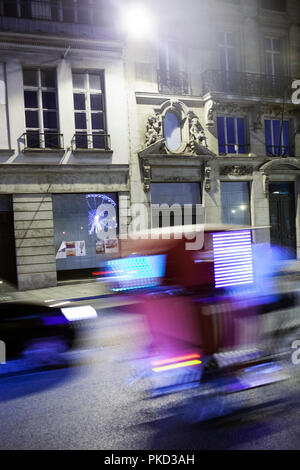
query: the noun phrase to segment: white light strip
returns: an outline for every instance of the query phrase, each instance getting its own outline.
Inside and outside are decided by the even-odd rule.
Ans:
[[[71,303],[70,301],[63,301],[65,302],[60,302],[56,304],[50,305],[50,307],[55,307],[65,305]]]
[[[214,269],[215,277],[215,286],[218,287],[234,286],[235,285],[253,283],[252,255],[251,236],[249,231],[246,232],[239,232],[223,234],[213,234]]]
[[[67,308],[62,308],[61,310],[64,315],[67,319],[69,321],[73,321],[84,320],[98,317],[96,310],[92,307],[88,305],[88,306],[71,307]]]

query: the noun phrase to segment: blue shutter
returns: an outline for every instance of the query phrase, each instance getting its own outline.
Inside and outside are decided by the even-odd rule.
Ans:
[[[289,155],[290,154],[289,137],[289,122],[287,121],[283,121],[282,140],[283,140],[282,144],[283,148],[283,152],[285,155]]]
[[[246,153],[245,144],[245,127],[244,118],[237,118],[237,124],[238,142],[238,153]]]
[[[235,122],[234,118],[230,117],[227,117],[226,119],[227,135],[227,142],[228,144],[227,149],[227,153],[235,153],[235,148],[234,146],[236,142],[235,141]]]
[[[271,120],[265,120],[265,136],[266,150],[266,154],[268,155],[272,155],[273,151],[272,146],[272,141],[271,124]]]
[[[272,120],[273,132],[273,152],[275,155],[279,155],[281,152],[280,148],[282,147],[281,132],[281,124],[279,120]]]
[[[226,152],[225,144],[225,140],[224,117],[217,117],[217,126],[218,138],[219,150],[219,154],[225,154]]]

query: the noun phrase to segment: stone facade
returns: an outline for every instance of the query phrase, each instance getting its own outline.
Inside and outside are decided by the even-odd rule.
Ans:
[[[59,1],[59,11],[48,2],[27,2],[29,10],[23,11],[23,5],[18,1],[0,4],[0,195],[10,195],[12,199],[14,234],[14,252],[17,275],[16,283],[21,290],[57,285],[57,273],[55,231],[55,223],[52,203],[54,195],[113,194],[116,201],[120,232],[125,229],[127,211],[123,217],[122,207],[129,198],[129,162],[127,98],[123,62],[123,44],[113,26],[117,16],[108,5],[104,8],[100,0],[93,11],[87,4],[85,11],[69,4],[66,10]],[[86,96],[85,103],[78,106],[80,115],[76,114],[74,74],[88,75],[89,85],[78,92],[81,97]],[[38,83],[25,81],[24,70],[33,71],[38,79]],[[90,133],[85,142],[76,139],[78,126],[83,129],[83,134]],[[101,87],[92,93],[92,80],[103,80]],[[56,83],[49,83],[48,71],[55,73]],[[57,145],[47,139],[46,128],[50,137],[54,138]],[[57,123],[53,126],[53,113],[55,108]],[[56,104],[51,99],[51,92],[56,94]],[[6,275],[4,266],[0,275]],[[56,127],[56,134],[50,130]],[[101,128],[97,135],[95,128]]]
[[[299,191],[300,106],[291,101],[293,79],[300,79],[300,12],[298,0],[277,2],[256,0],[178,0],[145,2],[153,18],[156,29],[140,42],[122,36],[119,25],[118,2],[104,1],[90,2],[85,17],[81,19],[75,5],[67,13],[59,0],[53,8],[43,1],[23,15],[20,0],[13,1],[15,8],[7,10],[5,0],[0,0],[0,195],[10,195],[12,199],[13,221],[17,282],[20,289],[52,286],[57,284],[57,238],[53,205],[56,195],[114,194],[116,199],[119,233],[125,232],[130,221],[130,205],[141,202],[149,210],[144,222],[147,227],[152,225],[151,202],[159,200],[159,194],[168,194],[168,201],[197,204],[200,200],[205,207],[206,223],[218,224],[235,211],[229,193],[224,200],[224,183],[245,183],[249,191],[249,201],[239,205],[247,212],[251,226],[269,226],[274,215],[274,206],[283,202],[277,198],[273,183],[291,183],[291,230],[295,232],[296,248],[300,254],[300,243],[298,195]],[[102,100],[103,123],[96,125],[101,104],[75,104],[75,94],[81,95],[74,84],[75,73],[88,75],[90,93],[92,76],[100,74],[103,79]],[[56,80],[57,146],[45,145],[47,112],[51,112],[45,103],[54,89],[42,76],[48,70],[55,70]],[[39,84],[34,86],[24,80],[24,70],[38,70]],[[272,230],[268,228],[254,234],[257,241],[272,242]],[[93,140],[94,128],[100,128],[105,137],[100,145]],[[85,145],[76,138],[76,134],[90,133]],[[38,113],[39,124],[28,123],[34,112]],[[88,107],[91,111],[85,124],[81,119]],[[279,125],[281,138],[278,145],[275,136]],[[40,134],[36,143],[36,128]]]
[[[300,133],[299,129],[300,107],[291,101],[293,80],[300,76],[300,54],[299,1],[287,0],[278,7],[278,3],[270,1],[268,6],[259,0],[241,1],[210,0],[201,2],[189,1],[182,6],[182,2],[172,2],[172,9],[165,4],[151,11],[159,23],[154,37],[150,37],[139,43],[128,42],[126,54],[127,81],[131,115],[137,115],[130,119],[131,133],[131,189],[134,199],[149,205],[155,194],[157,183],[182,183],[186,188],[189,183],[198,182],[201,189],[201,200],[205,207],[206,222],[216,224],[224,222],[224,202],[221,189],[224,183],[248,183],[249,193],[249,219],[252,226],[265,226],[264,230],[254,232],[255,240],[269,243],[274,234],[269,227],[273,216],[270,211],[269,183],[291,183],[291,204],[295,203],[295,248],[299,254],[300,241],[298,209]],[[174,151],[168,147],[168,131],[164,128],[167,112],[177,116],[181,142]],[[275,138],[275,128],[281,125],[279,149],[274,146],[274,140],[267,142],[267,126],[274,126],[271,139]],[[243,146],[239,146],[239,137],[237,127],[243,123]],[[284,143],[283,126],[289,129],[289,134]],[[229,136],[229,124],[233,126],[234,136]],[[225,126],[222,146],[221,123]],[[178,198],[175,187],[174,192],[174,201]]]

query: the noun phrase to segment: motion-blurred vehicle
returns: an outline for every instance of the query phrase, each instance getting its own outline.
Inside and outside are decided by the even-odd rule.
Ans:
[[[276,353],[282,358],[282,351],[273,346],[272,352],[262,329],[262,317],[267,313],[296,305],[295,293],[284,293],[276,291],[272,282],[273,273],[262,268],[262,263],[268,263],[266,247],[262,252],[253,243],[253,227],[207,226],[172,227],[150,230],[139,235],[137,239],[120,240],[120,258],[109,260],[108,265],[115,274],[111,288],[116,292],[135,292],[137,303],[135,309],[146,316],[151,340],[148,350],[153,386],[152,392],[154,396],[200,385],[199,392],[207,389],[203,386],[209,384],[212,393],[230,393],[249,389],[287,379],[288,375],[279,362]]]
[[[12,359],[17,359],[26,357],[42,363],[52,362],[59,359],[59,355],[73,348],[76,340],[77,332],[76,324],[82,319],[96,316],[96,312],[90,306],[82,307],[75,306],[70,303],[64,308],[62,302],[53,302],[46,304],[26,300],[22,300],[22,294],[13,287],[2,280],[0,283],[0,339],[5,345],[6,362]]]

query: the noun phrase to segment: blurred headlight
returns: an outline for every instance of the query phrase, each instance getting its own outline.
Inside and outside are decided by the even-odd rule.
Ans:
[[[93,307],[89,306],[78,306],[80,307],[76,307],[62,308],[61,311],[68,321],[74,321],[85,320],[95,318],[97,318],[97,313]]]

